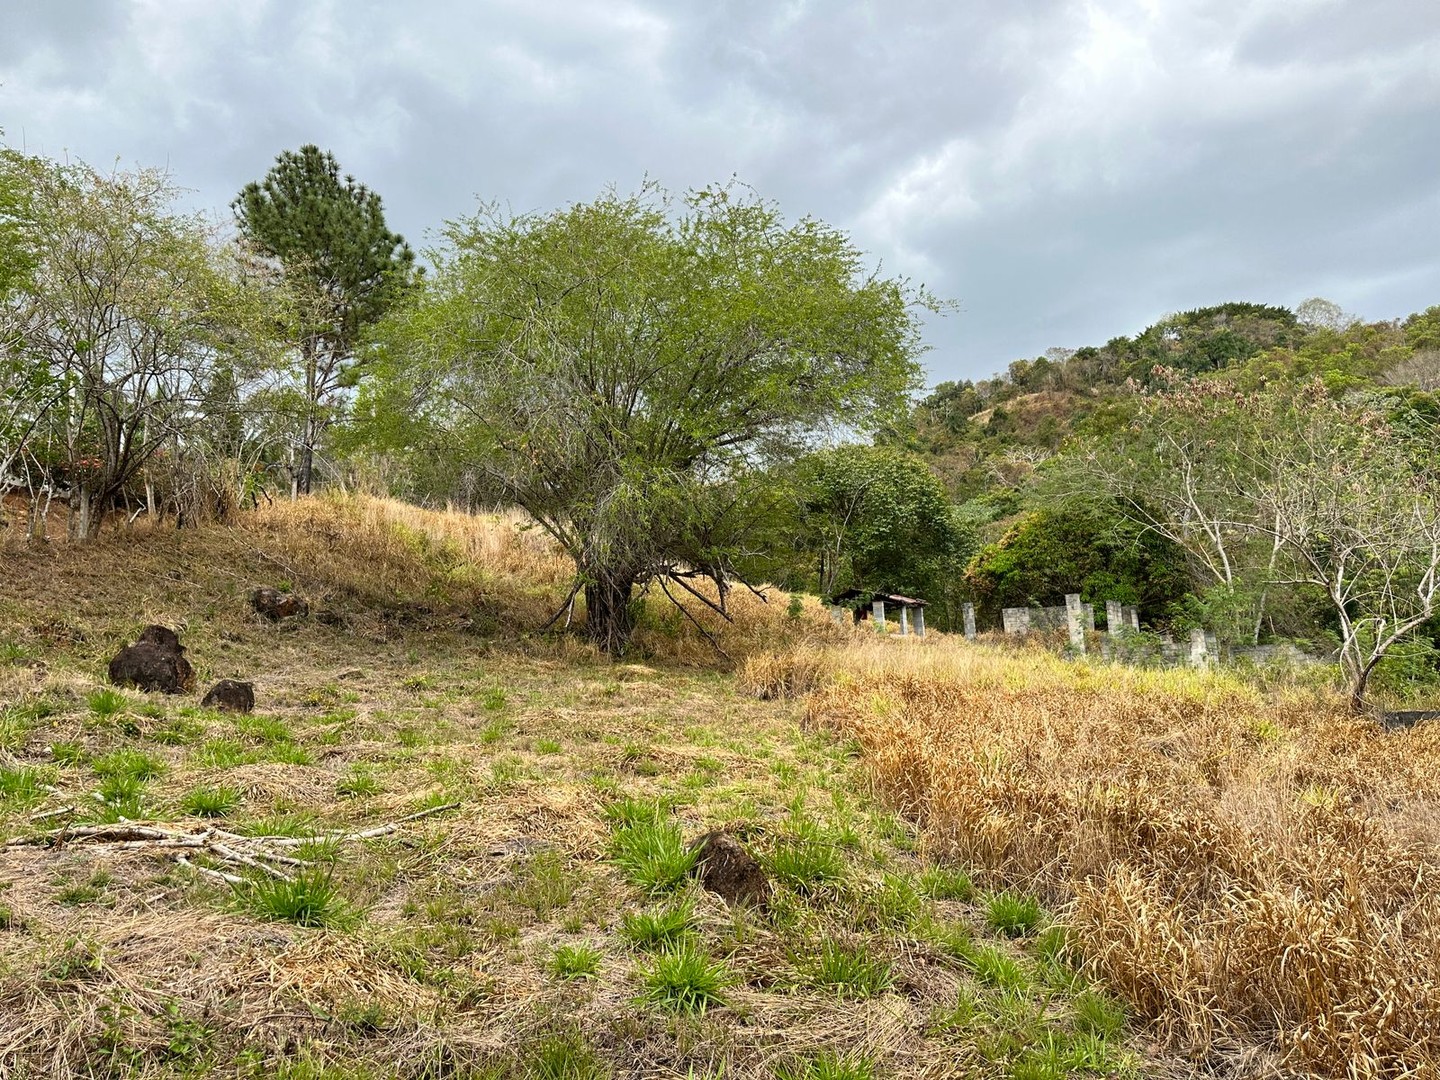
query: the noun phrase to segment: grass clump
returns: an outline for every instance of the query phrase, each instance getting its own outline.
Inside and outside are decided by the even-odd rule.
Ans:
[[[336,787],[337,795],[348,798],[367,797],[378,794],[382,788],[378,780],[368,769],[353,767],[349,773],[338,781]]]
[[[775,1066],[774,1073],[776,1080],[874,1080],[876,1073],[875,1064],[871,1059],[859,1054],[841,1054],[831,1051],[823,1051],[816,1055],[785,1062]]]
[[[919,890],[934,900],[951,900],[967,902],[973,898],[974,889],[970,876],[963,869],[934,865],[926,868],[921,872],[919,880]]]
[[[762,860],[771,877],[801,893],[808,894],[843,880],[847,870],[847,861],[841,849],[813,822],[803,821],[789,834],[778,838],[771,850]]]
[[[113,689],[106,688],[91,693],[87,698],[87,705],[91,713],[102,719],[109,719],[120,714],[125,711],[129,703],[125,695]]]
[[[242,799],[241,792],[235,788],[222,785],[211,787],[197,787],[185,794],[180,803],[181,810],[188,815],[202,817],[223,817],[240,804]]]
[[[1001,892],[991,895],[986,904],[986,922],[993,929],[1007,936],[1021,936],[1032,932],[1043,920],[1043,910],[1035,898],[1008,892]]]
[[[655,959],[642,978],[645,988],[641,1000],[667,1010],[687,1014],[702,1014],[710,1008],[724,1003],[723,992],[733,979],[725,964],[713,959],[695,943],[687,940],[666,948]]]
[[[559,978],[568,979],[593,978],[598,972],[603,953],[592,945],[580,945],[563,945],[556,948],[552,955],[549,966],[551,973]]]
[[[42,770],[32,767],[20,766],[12,767],[0,766],[0,806],[17,809],[25,809],[40,801],[48,793],[47,776]]]
[[[1126,1023],[1126,1012],[1123,1005],[1108,995],[1093,989],[1078,993],[1072,1000],[1073,1026],[1081,1035],[1091,1035],[1104,1039],[1114,1038],[1122,1033]]]
[[[143,783],[163,774],[166,765],[159,758],[131,748],[123,748],[92,760],[92,769],[100,778],[108,780],[131,780]]]
[[[611,1074],[582,1033],[573,1030],[549,1034],[539,1040],[528,1052],[523,1075],[527,1080],[606,1080]]]
[[[699,854],[685,845],[679,826],[673,822],[657,821],[637,821],[618,830],[611,839],[610,857],[637,887],[652,895],[673,890],[686,880]]]
[[[643,949],[660,949],[672,947],[692,936],[694,931],[694,912],[692,903],[684,902],[666,907],[626,914],[621,921],[620,934],[634,945]]]
[[[306,869],[289,880],[272,877],[255,878],[246,886],[239,887],[243,905],[260,918],[271,921],[285,921],[312,927],[343,927],[353,922],[355,913],[343,897],[330,869]]]
[[[968,958],[978,980],[983,984],[1004,990],[1019,992],[1029,988],[1030,979],[1021,963],[1002,949],[990,944],[973,947]]]
[[[872,952],[869,946],[863,942],[848,946],[838,942],[826,940],[818,955],[806,965],[807,982],[812,986],[828,990],[840,996],[860,999],[872,997],[885,991],[892,984],[891,964]]]

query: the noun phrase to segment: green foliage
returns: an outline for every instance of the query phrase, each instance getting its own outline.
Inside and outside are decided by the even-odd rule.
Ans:
[[[222,817],[241,804],[242,796],[238,789],[222,785],[214,787],[200,787],[193,789],[182,798],[180,805],[182,811],[193,816],[206,817]]]
[[[290,880],[266,876],[257,877],[246,885],[237,887],[242,903],[260,918],[275,921],[286,921],[305,926],[346,926],[354,920],[355,912],[344,896],[330,869],[311,868],[300,871]]]
[[[669,948],[694,935],[695,930],[693,904],[687,900],[674,904],[637,913],[627,913],[622,919],[620,933],[633,944],[642,949]]]
[[[582,945],[563,945],[556,948],[551,956],[550,967],[551,973],[562,979],[592,978],[597,974],[603,954],[594,946]]]
[[[1042,606],[1063,604],[1065,594],[1076,592],[1099,608],[1108,599],[1142,606],[1147,612],[1163,612],[1183,597],[1191,584],[1184,552],[1175,543],[1126,519],[1116,508],[1078,507],[1062,510],[1040,510],[1024,515],[996,542],[982,549],[967,568],[966,579],[979,603],[990,618],[997,619],[1000,608],[1015,606]]]
[[[123,712],[128,707],[129,702],[125,695],[109,688],[91,693],[87,698],[88,707],[92,713],[104,719],[109,719]]]
[[[545,1036],[532,1046],[526,1059],[524,1076],[531,1080],[604,1080],[612,1074],[600,1059],[584,1035],[577,1030],[567,1030]]]
[[[969,901],[974,893],[974,888],[968,873],[958,868],[940,865],[933,865],[925,868],[921,873],[919,880],[920,891],[933,899],[946,900]]]
[[[823,1051],[816,1055],[783,1062],[775,1067],[774,1073],[776,1080],[875,1080],[876,1068],[872,1060],[858,1053],[842,1054],[831,1051]]]
[[[863,942],[847,945],[830,939],[822,943],[817,954],[802,966],[808,984],[844,997],[869,998],[883,992],[892,984],[891,963],[872,952],[868,944]]]
[[[604,649],[623,650],[633,628],[632,587],[682,565],[715,576],[725,572],[770,511],[771,493],[754,466],[789,459],[817,424],[870,425],[879,415],[896,412],[918,379],[919,333],[912,307],[929,301],[900,282],[867,275],[860,254],[842,234],[811,219],[787,226],[773,206],[729,187],[692,192],[679,208],[653,185],[633,196],[609,195],[547,214],[506,216],[493,209],[450,224],[431,287],[386,328],[384,358],[362,394],[371,436],[380,444],[436,451],[485,468],[575,559],[590,634]]]
[[[698,852],[687,848],[678,825],[671,822],[639,822],[621,828],[613,835],[610,846],[610,857],[636,886],[651,894],[666,892],[677,888],[692,871]]]
[[[887,447],[844,446],[811,454],[799,463],[797,484],[800,518],[795,530],[807,555],[819,561],[819,592],[827,596],[851,587],[935,598],[946,590],[978,544],[974,528],[948,499],[943,484],[920,457]]]
[[[1008,892],[1001,892],[989,896],[986,905],[986,921],[991,928],[1008,936],[1018,936],[1030,933],[1040,924],[1044,913],[1039,903],[1035,898]]]
[[[44,770],[25,766],[0,766],[0,807],[7,809],[25,809],[39,802],[46,795],[48,782],[51,778]]]
[[[94,772],[103,779],[130,779],[143,782],[161,775],[165,770],[164,762],[157,757],[132,748],[122,748],[92,760],[91,766]]]
[[[641,978],[645,989],[642,1000],[668,1010],[683,1013],[704,1013],[710,1008],[724,1003],[723,990],[734,980],[724,964],[711,958],[696,942],[687,940],[666,948],[657,955]]]
[[[848,869],[844,854],[834,841],[813,823],[802,820],[793,825],[790,834],[776,838],[770,851],[761,857],[765,868],[773,879],[802,893],[810,893],[843,880]]]

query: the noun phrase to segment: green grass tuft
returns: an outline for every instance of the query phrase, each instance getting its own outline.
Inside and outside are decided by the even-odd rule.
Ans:
[[[181,800],[180,807],[185,814],[201,817],[224,817],[242,802],[241,792],[237,789],[223,785],[212,787],[197,787],[188,792]]]
[[[125,711],[129,704],[127,697],[123,694],[113,689],[106,688],[91,693],[87,698],[87,704],[91,712],[104,719],[113,717]]]
[[[671,947],[692,936],[694,932],[694,912],[692,902],[686,901],[674,905],[625,915],[621,921],[620,934],[637,947],[644,949],[657,949]]]
[[[972,881],[966,872],[957,868],[936,865],[925,868],[920,875],[919,886],[921,892],[935,900],[951,900],[967,902],[973,898],[974,892]]]
[[[553,951],[549,967],[552,974],[559,978],[566,979],[593,978],[598,972],[599,965],[603,955],[600,950],[591,945],[561,945]]]
[[[354,921],[354,911],[344,899],[330,869],[311,869],[301,871],[290,881],[269,877],[258,877],[245,886],[238,887],[244,905],[260,918],[272,921],[286,921],[305,926],[342,927]]]
[[[610,857],[636,886],[653,895],[675,889],[684,881],[694,866],[698,853],[686,847],[679,826],[673,823],[647,824],[625,826],[614,834],[610,847]]]
[[[45,771],[37,768],[22,766],[9,767],[0,765],[0,806],[18,809],[25,809],[39,802],[47,793],[47,783],[50,778]]]
[[[710,1008],[724,1003],[723,991],[733,980],[725,965],[713,959],[692,941],[685,941],[665,949],[655,959],[642,978],[645,988],[642,1000],[667,1010],[689,1014],[702,1014]]]
[[[805,974],[810,985],[828,990],[843,997],[868,998],[883,992],[891,985],[892,979],[890,963],[872,953],[868,945],[863,942],[848,946],[828,939],[822,945],[819,953],[805,965]]]
[[[775,1067],[774,1074],[776,1080],[874,1080],[876,1074],[874,1061],[860,1054],[840,1054],[830,1051],[823,1051],[817,1055],[779,1064]]]
[[[159,758],[131,748],[123,748],[94,759],[91,764],[94,772],[103,779],[131,779],[142,782],[150,780],[163,774],[165,770],[164,762]]]
[[[1043,910],[1035,898],[1001,891],[989,897],[986,906],[986,921],[991,928],[1008,936],[1018,936],[1030,933],[1039,925],[1043,918]]]

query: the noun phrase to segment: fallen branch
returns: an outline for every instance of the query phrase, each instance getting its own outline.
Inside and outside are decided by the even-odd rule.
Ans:
[[[57,848],[77,844],[106,851],[142,851],[173,856],[175,862],[200,874],[232,884],[243,884],[249,879],[226,870],[251,870],[287,882],[295,879],[271,863],[304,870],[315,863],[273,849],[316,844],[340,844],[391,835],[405,824],[459,807],[459,801],[421,810],[384,824],[359,831],[337,831],[308,837],[248,836],[213,827],[192,831],[167,826],[123,821],[111,824],[61,827],[39,835],[16,837],[6,841],[5,847],[38,846]],[[189,854],[203,855],[216,866],[205,866],[191,861]]]

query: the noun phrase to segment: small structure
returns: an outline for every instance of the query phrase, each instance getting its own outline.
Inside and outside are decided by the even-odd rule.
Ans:
[[[885,593],[856,589],[848,589],[831,598],[833,618],[840,619],[839,613],[847,607],[852,608],[854,621],[857,625],[864,618],[873,617],[877,632],[884,633],[887,629],[887,605],[899,610],[901,636],[907,636],[911,631],[912,621],[915,635],[923,638],[925,634],[924,611],[926,600]]]

